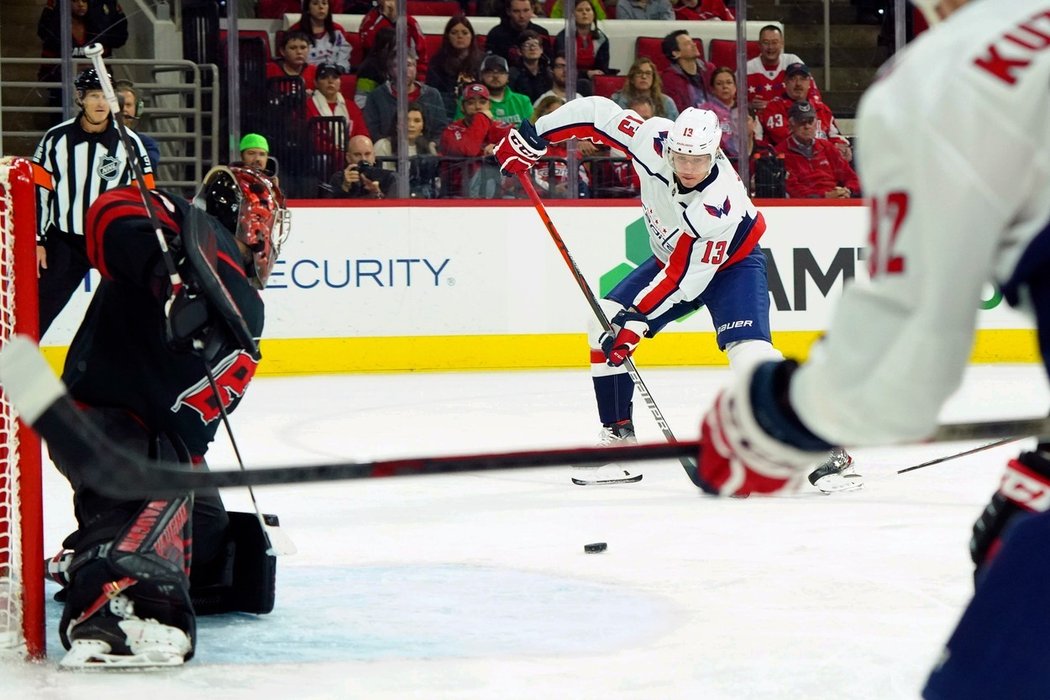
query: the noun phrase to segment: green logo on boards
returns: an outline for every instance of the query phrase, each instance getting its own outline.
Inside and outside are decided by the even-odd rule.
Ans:
[[[603,297],[633,270],[652,255],[648,233],[643,218],[639,218],[627,225],[624,231],[625,235],[625,253],[627,261],[619,264],[601,276],[599,282],[599,296]]]

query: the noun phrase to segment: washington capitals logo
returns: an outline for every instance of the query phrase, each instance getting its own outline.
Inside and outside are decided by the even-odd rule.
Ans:
[[[654,149],[657,155],[662,157],[663,155],[664,144],[669,132],[667,130],[658,132],[656,136],[653,139],[653,143]]]
[[[731,207],[729,198],[727,197],[721,208],[704,203],[704,206],[708,213],[717,218],[721,218],[723,215],[728,216]]]

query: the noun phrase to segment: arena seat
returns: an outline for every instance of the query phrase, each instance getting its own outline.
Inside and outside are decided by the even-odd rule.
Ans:
[[[709,45],[709,62],[716,67],[726,66],[735,70],[737,65],[736,46],[736,42],[731,40],[717,39],[712,39]],[[759,55],[760,51],[760,46],[758,41],[746,41],[746,55],[749,60]]]
[[[656,66],[658,71],[662,71],[670,66],[670,60],[664,55],[661,46],[664,37],[637,37],[635,44],[635,58],[644,56],[652,60]],[[704,56],[703,45],[702,39],[694,38],[694,42],[699,50],[701,58]]]
[[[407,0],[406,5],[407,12],[409,16],[421,15],[430,16],[446,16],[450,17],[461,13],[462,9],[458,1],[450,0]]]
[[[271,48],[269,33],[264,30],[257,30],[239,29],[238,34],[241,39],[257,38],[261,40],[265,49],[267,59],[276,57]],[[219,33],[220,46],[225,47],[228,35],[228,31],[224,29]],[[225,52],[225,48],[222,48],[223,52]]]
[[[620,76],[600,75],[593,78],[594,95],[608,97],[622,88],[626,80],[626,76]]]

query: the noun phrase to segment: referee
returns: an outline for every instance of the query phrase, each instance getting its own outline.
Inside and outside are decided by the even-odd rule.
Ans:
[[[105,191],[134,183],[133,169],[115,126],[96,71],[90,67],[75,78],[76,103],[82,109],[77,116],[48,130],[39,143],[32,159],[37,195],[37,216],[39,224],[37,239],[37,254],[39,286],[40,337],[42,337],[66,304],[91,267],[86,254],[84,222],[87,209]],[[139,137],[129,130],[128,135],[142,166],[147,189],[154,188],[152,164]]]

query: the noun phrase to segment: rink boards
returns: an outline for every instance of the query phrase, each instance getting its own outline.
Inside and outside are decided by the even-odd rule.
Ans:
[[[300,201],[293,206],[293,228],[265,292],[267,316],[262,374],[582,367],[589,361],[584,331],[591,310],[537,214],[528,203],[508,202],[485,206],[397,205],[336,206],[326,201]],[[769,226],[761,244],[768,257],[774,343],[787,354],[802,357],[827,324],[832,307],[846,283],[866,283],[864,243],[868,209],[856,204],[843,206],[760,206]],[[573,259],[593,289],[603,291],[650,254],[638,204],[590,202],[549,207],[550,214]],[[978,362],[1029,362],[1038,357],[1030,322],[1006,307],[993,287],[987,288],[979,315],[979,332],[972,359]],[[707,312],[700,310],[639,347],[638,364],[671,366],[723,364]],[[57,363],[83,313],[97,276],[81,289],[45,339],[51,359]]]

